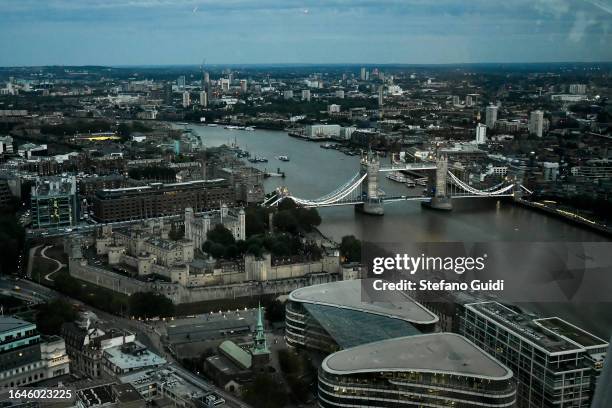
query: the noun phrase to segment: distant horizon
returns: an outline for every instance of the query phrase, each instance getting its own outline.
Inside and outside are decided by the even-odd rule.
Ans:
[[[569,65],[573,64],[582,65],[605,64],[612,64],[612,59],[608,60],[580,61],[549,61],[527,62],[523,61],[509,62],[459,62],[437,63],[387,63],[383,62],[377,63],[373,62],[365,63],[352,62],[342,63],[327,63],[323,62],[311,63],[279,63],[207,63],[203,66],[216,68],[229,67],[322,67],[328,66],[333,67],[430,67],[477,66],[518,65]],[[0,65],[0,69],[21,68],[48,68],[52,67],[75,68],[109,68],[118,69],[141,68],[179,68],[183,67],[198,68],[203,64],[193,63],[169,63],[167,64],[61,64],[25,65]]]

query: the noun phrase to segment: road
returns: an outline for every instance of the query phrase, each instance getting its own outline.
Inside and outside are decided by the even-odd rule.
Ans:
[[[31,281],[21,279],[19,280],[6,277],[0,278],[0,289],[17,293],[20,297],[24,297],[38,303],[56,298],[64,298],[93,312],[102,320],[108,323],[110,326],[134,332],[139,340],[154,352],[159,355],[164,357],[168,362],[168,368],[180,374],[181,377],[202,389],[214,392],[222,397],[226,400],[226,406],[233,408],[250,408],[250,406],[224,390],[181,367],[174,357],[165,351],[160,337],[153,328],[144,322],[125,318],[113,315],[86,304],[78,300],[66,296],[52,289]],[[14,290],[15,286],[19,286],[19,291]]]

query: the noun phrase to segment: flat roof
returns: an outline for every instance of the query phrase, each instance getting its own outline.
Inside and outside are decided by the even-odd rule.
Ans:
[[[124,345],[117,346],[104,349],[105,357],[109,362],[123,370],[141,368],[161,365],[166,363],[165,359],[145,348],[143,344],[135,340],[134,345],[140,348],[139,354],[135,355],[124,352]]]
[[[450,333],[433,333],[403,337],[366,344],[337,352],[330,355],[323,361],[322,367],[327,373],[343,375],[373,372],[405,372],[409,371],[458,375],[494,380],[506,380],[512,377],[512,371],[461,335]]]
[[[485,316],[492,321],[526,340],[544,352],[551,354],[564,354],[583,351],[588,348],[607,347],[607,342],[557,317],[538,319],[524,313],[519,312],[494,301],[467,304],[466,307],[475,311]]]
[[[21,329],[28,327],[35,327],[35,324],[27,321],[8,316],[0,316],[0,333],[3,333]]]
[[[390,292],[385,293],[386,302],[368,302],[362,301],[362,280],[347,280],[315,285],[297,289],[290,293],[289,297],[290,301],[332,306],[391,317],[417,324],[433,324],[439,321],[437,316],[403,292]]]

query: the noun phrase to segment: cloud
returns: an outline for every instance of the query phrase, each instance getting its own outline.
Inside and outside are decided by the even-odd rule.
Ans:
[[[585,12],[579,12],[576,14],[576,18],[568,36],[569,40],[575,43],[581,42],[585,37],[585,35],[589,27],[596,25],[596,20],[588,16]]]

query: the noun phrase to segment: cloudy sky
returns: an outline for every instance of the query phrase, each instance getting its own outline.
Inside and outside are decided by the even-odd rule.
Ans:
[[[211,64],[274,63],[414,63],[608,61],[612,61],[612,0],[267,0],[0,0],[0,66],[37,65],[70,65],[199,64],[204,57]]]

